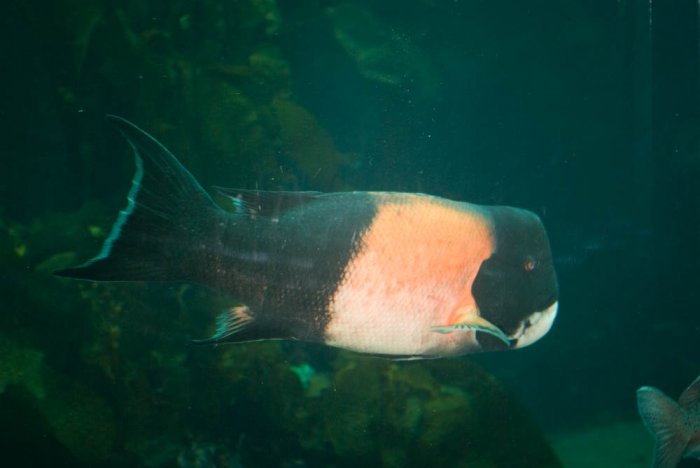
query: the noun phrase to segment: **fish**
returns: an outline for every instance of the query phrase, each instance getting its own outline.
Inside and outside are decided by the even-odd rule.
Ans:
[[[682,392],[677,403],[659,389],[648,386],[643,386],[637,390],[637,405],[642,421],[655,440],[653,456],[653,468],[672,468],[677,466],[682,458],[693,458],[700,459],[700,375]]]
[[[218,315],[211,337],[192,341],[196,344],[222,344],[277,339],[302,340],[394,359],[426,359],[460,355],[469,353],[522,348],[536,342],[550,330],[558,311],[558,284],[546,231],[539,217],[528,210],[504,206],[483,206],[417,193],[383,192],[355,192],[266,191],[213,187],[223,201],[217,202],[165,146],[134,124],[112,114],[106,119],[117,127],[134,151],[136,169],[126,203],[97,255],[81,265],[53,272],[58,276],[91,281],[143,281],[199,283],[231,300],[231,305]]]

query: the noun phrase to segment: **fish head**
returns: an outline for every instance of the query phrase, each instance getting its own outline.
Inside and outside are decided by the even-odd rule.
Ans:
[[[485,333],[478,334],[477,339],[484,350],[523,348],[537,341],[549,331],[556,316],[558,307],[558,284],[548,238],[542,222],[533,212],[509,207],[490,207],[490,213],[492,217],[494,238],[494,249],[491,255],[482,262],[472,285],[472,293],[481,317],[501,330],[509,338],[510,346],[493,336]]]

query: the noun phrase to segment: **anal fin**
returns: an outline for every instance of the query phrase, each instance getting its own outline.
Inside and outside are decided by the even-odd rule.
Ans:
[[[213,335],[209,338],[197,340],[192,340],[192,344],[216,344],[231,341],[230,337],[246,329],[254,320],[254,318],[249,308],[244,305],[240,305],[229,308],[217,316],[216,323],[216,329]]]

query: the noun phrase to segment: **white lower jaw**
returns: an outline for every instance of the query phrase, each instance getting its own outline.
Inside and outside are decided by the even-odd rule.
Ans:
[[[557,313],[558,307],[558,302],[554,302],[552,305],[543,311],[533,313],[528,319],[530,324],[528,328],[524,330],[521,336],[517,336],[517,343],[514,347],[515,349],[525,347],[537,341],[549,331],[553,323]]]

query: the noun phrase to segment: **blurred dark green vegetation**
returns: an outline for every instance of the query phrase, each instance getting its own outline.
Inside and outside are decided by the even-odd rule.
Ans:
[[[2,284],[3,311],[0,338],[0,416],[17,429],[3,438],[3,457],[31,464],[51,462],[53,466],[353,466],[360,462],[375,466],[559,466],[555,456],[522,406],[490,375],[477,365],[465,360],[406,363],[388,361],[297,343],[268,342],[218,347],[195,347],[186,345],[190,337],[210,333],[212,312],[221,306],[201,288],[185,285],[118,285],[56,280],[49,271],[74,260],[84,252],[48,253],[66,243],[89,246],[104,235],[105,226],[87,225],[82,235],[72,229],[83,219],[101,219],[100,209],[91,206],[73,215],[39,217],[34,226],[6,225],[0,240],[1,274],[13,280]],[[303,380],[294,369],[303,366],[310,371]],[[44,231],[48,229],[59,234],[47,242]]]
[[[697,309],[684,290],[697,282],[697,224],[699,196],[679,197],[696,182],[699,169],[697,117],[690,108],[693,94],[671,70],[688,58],[670,39],[657,47],[661,65],[652,65],[646,2],[565,0],[559,2],[407,1],[135,1],[7,1],[0,22],[2,75],[0,161],[0,419],[11,431],[0,443],[5,461],[70,466],[249,466],[448,465],[486,467],[558,466],[536,427],[508,391],[470,359],[397,364],[299,343],[264,343],[216,348],[192,348],[187,340],[210,334],[214,316],[228,301],[193,285],[95,284],[54,279],[49,271],[85,260],[97,252],[127,192],[134,166],[125,143],[102,120],[107,112],[129,118],[165,143],[205,185],[314,190],[370,189],[420,191],[476,202],[517,204],[542,214],[557,251],[569,243],[586,252],[586,234],[611,231],[608,220],[635,228],[663,227],[655,239],[671,253],[641,252],[638,243],[612,257],[594,256],[588,270],[562,276],[562,313],[554,332],[535,349],[509,355],[499,374],[560,425],[601,405],[634,417],[631,394],[640,383],[669,387],[647,376],[668,374],[680,391],[696,372],[696,355],[682,336]],[[652,328],[653,334],[628,333],[627,319],[637,324],[670,308],[652,294],[675,298],[672,317]],[[651,67],[660,83],[654,103],[661,123],[651,121]],[[662,33],[690,34],[675,21],[655,21]],[[296,371],[306,363],[315,369],[304,386]],[[652,163],[651,134],[655,132],[656,161]],[[496,368],[500,357],[486,359]],[[567,228],[580,237],[564,237]]]
[[[426,363],[393,363],[309,345],[273,342],[216,348],[187,346],[189,338],[210,334],[213,316],[227,301],[195,286],[73,282],[52,278],[51,271],[91,257],[107,235],[133,168],[126,147],[101,119],[108,112],[128,117],[163,140],[202,181],[269,189],[311,188],[330,191],[353,188],[350,181],[363,164],[355,149],[341,150],[315,114],[297,99],[286,40],[306,29],[318,35],[360,81],[401,97],[412,92],[423,107],[441,100],[439,76],[430,56],[412,35],[362,4],[301,2],[287,12],[273,0],[233,2],[103,2],[59,1],[43,9],[33,2],[14,3],[12,14],[27,30],[14,53],[37,57],[27,61],[32,96],[22,96],[55,133],[37,138],[29,128],[18,132],[24,140],[11,143],[2,160],[3,174],[33,173],[30,181],[5,176],[0,187],[6,200],[26,185],[50,183],[57,193],[51,198],[29,196],[19,204],[3,204],[0,213],[1,316],[0,417],[19,428],[3,441],[4,459],[69,466],[351,466],[360,463],[389,466],[558,466],[557,460],[528,414],[497,381],[475,364],[462,360]],[[19,155],[32,139],[50,150],[45,156]]]

